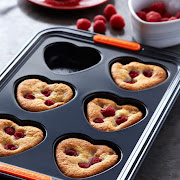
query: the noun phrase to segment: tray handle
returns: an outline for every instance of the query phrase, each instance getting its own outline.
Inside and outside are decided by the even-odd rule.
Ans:
[[[49,176],[48,176],[41,174],[31,171],[25,169],[10,165],[4,163],[0,163],[0,172],[4,173],[18,177],[23,178],[29,180],[51,180],[53,179]]]
[[[113,46],[122,48],[134,51],[139,51],[141,49],[141,45],[137,43],[123,40],[119,39],[106,36],[98,34],[96,35],[94,35],[93,38],[94,42],[105,44]]]

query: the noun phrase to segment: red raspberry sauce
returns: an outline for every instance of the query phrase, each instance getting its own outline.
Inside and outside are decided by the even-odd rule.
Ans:
[[[54,104],[54,101],[50,100],[46,100],[44,103],[48,106],[50,106]]]
[[[104,120],[100,118],[97,118],[93,120],[93,122],[98,123],[103,123],[104,121]]]
[[[105,117],[115,116],[113,115],[115,115],[115,109],[111,107],[107,107],[105,110],[101,110],[101,114]]]
[[[34,95],[30,94],[26,94],[25,96],[24,94],[24,98],[34,100],[35,99]]]
[[[15,131],[16,130],[12,127],[7,127],[5,128],[4,129],[5,133],[9,134],[10,135],[14,135]]]
[[[73,149],[68,149],[67,151],[66,149],[64,153],[67,155],[72,156],[78,156],[77,152]]]
[[[118,124],[116,125],[120,125],[120,124],[125,122],[129,119],[127,117],[123,116],[119,117],[114,121]]]
[[[51,91],[47,90],[42,90],[41,93],[45,96],[47,97],[51,95]]]
[[[90,166],[90,164],[86,163],[78,163],[79,167],[84,168],[89,168]]]
[[[6,144],[4,147],[5,149],[10,150],[16,150],[18,147],[16,145],[12,144]]]
[[[133,78],[137,77],[139,74],[136,70],[131,70],[129,73],[130,77]]]
[[[16,132],[14,135],[15,139],[18,139],[26,137],[25,136],[24,132]]]

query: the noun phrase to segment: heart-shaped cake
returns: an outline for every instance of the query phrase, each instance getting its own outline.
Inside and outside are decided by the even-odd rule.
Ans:
[[[142,113],[137,107],[130,105],[117,105],[114,101],[107,99],[100,98],[96,98],[94,99],[88,103],[87,108],[87,118],[91,126],[99,130],[104,131],[116,131],[130,126],[136,123],[142,119],[143,118],[143,114]]]
[[[158,84],[164,81],[167,77],[166,71],[162,68],[156,65],[150,65],[137,62],[132,62],[128,64],[124,65],[118,62],[117,62],[113,64],[111,68],[111,73],[114,80],[116,84],[120,87],[124,89],[131,90],[140,90],[144,89],[149,88]]]
[[[71,100],[73,96],[73,92],[71,88],[69,86],[62,83],[58,84],[59,83],[49,84],[38,79],[29,79],[23,81],[18,85],[17,90],[17,100],[19,104],[22,108],[26,110],[35,112],[48,110],[62,105],[66,103]]]
[[[0,157],[3,156],[8,156],[16,154],[22,152],[35,146],[40,143],[43,139],[43,132],[39,129],[35,127],[31,126],[20,126],[13,122],[9,120],[5,119],[0,119]]]
[[[102,172],[116,164],[118,160],[118,156],[115,152],[115,151],[105,145],[94,145],[89,142],[85,140],[74,138],[70,138],[60,142],[57,146],[56,151],[56,158],[59,169],[60,168],[61,172],[65,174],[67,176],[74,178],[83,178],[87,177],[92,176],[101,172]]]

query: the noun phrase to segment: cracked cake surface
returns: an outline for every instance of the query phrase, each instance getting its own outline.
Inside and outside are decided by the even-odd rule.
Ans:
[[[76,138],[69,138],[62,141],[57,145],[56,152],[56,158],[57,164],[62,173],[63,173],[67,176],[74,178],[83,178],[95,175],[102,172],[116,164],[118,160],[118,156],[114,150],[109,147],[105,145],[94,145],[88,141]]]
[[[43,111],[55,108],[64,104],[71,100],[73,96],[73,92],[71,88],[67,85],[62,83],[58,84],[59,83],[49,84],[38,79],[29,79],[23,81],[18,85],[17,90],[17,100],[19,104],[23,109],[34,112]]]
[[[35,146],[40,143],[43,139],[43,131],[38,128],[31,126],[20,126],[10,120],[4,119],[0,119],[0,156],[8,156],[16,154],[22,152],[31,148]]]
[[[167,77],[167,75],[166,71],[162,68],[156,65],[145,64],[137,62],[132,62],[128,64],[124,65],[118,62],[117,62],[113,64],[111,68],[111,74],[113,78],[113,79],[118,86],[124,89],[136,91],[136,90],[140,90],[149,88],[157,85],[164,81]]]
[[[128,104],[126,105],[118,105],[113,101],[109,99],[99,98],[95,98],[87,104],[87,118],[91,126],[99,130],[104,131],[115,131],[120,130],[124,128],[128,127],[136,123],[142,119],[143,117],[143,115],[141,111],[136,107]]]

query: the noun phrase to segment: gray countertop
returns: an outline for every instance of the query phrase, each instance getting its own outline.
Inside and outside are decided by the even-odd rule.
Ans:
[[[97,7],[79,11],[59,11],[43,8],[32,4],[25,0],[1,0],[0,3],[0,51],[1,54],[0,59],[0,71],[6,66],[23,46],[37,33],[42,30],[47,28],[60,26],[64,26],[72,28],[76,28],[75,24],[77,19],[83,17],[93,20],[93,17],[98,14],[102,14],[104,8],[106,4]],[[179,111],[180,107],[180,97],[179,97],[173,107],[168,117],[148,154],[137,174],[134,180],[180,180],[180,157],[179,153],[180,149],[180,115]],[[118,11],[125,19],[126,25],[123,31],[118,31],[112,30],[109,26],[105,35],[127,40],[132,41],[132,31],[130,23],[130,16],[127,4],[127,0],[111,0],[108,2],[115,5]],[[179,53],[180,53],[180,45],[166,49]]]

